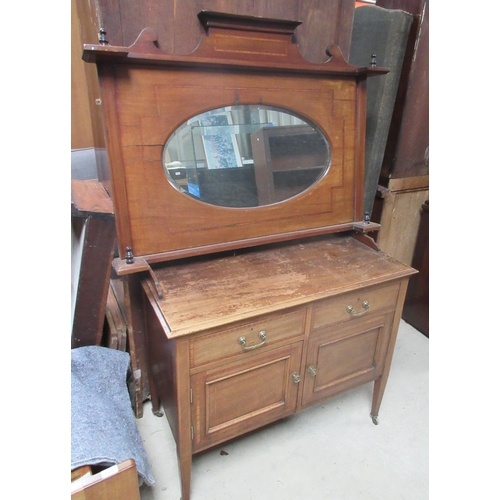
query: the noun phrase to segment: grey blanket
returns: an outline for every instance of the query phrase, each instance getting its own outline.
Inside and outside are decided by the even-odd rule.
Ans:
[[[127,372],[130,360],[128,353],[97,346],[86,346],[71,350],[71,379],[72,385],[71,412],[71,469],[86,465],[112,466],[131,458],[135,461],[140,481],[150,485],[154,484],[154,480],[144,447],[136,424],[126,383]]]

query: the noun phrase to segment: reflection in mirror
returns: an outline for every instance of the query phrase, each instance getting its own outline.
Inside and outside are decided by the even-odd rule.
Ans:
[[[191,118],[174,132],[165,145],[163,156],[164,169],[171,184],[180,191],[203,202],[223,207],[252,207],[268,205],[291,198],[307,189],[322,177],[330,163],[330,151],[326,138],[313,124],[282,109],[261,105],[238,105],[211,110]]]

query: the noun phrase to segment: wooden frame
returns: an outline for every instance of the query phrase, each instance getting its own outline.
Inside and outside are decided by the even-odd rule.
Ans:
[[[386,68],[360,68],[349,65],[335,45],[329,48],[330,59],[325,64],[313,64],[304,60],[292,39],[297,22],[203,12],[198,15],[207,32],[195,52],[187,56],[172,55],[161,52],[155,45],[156,33],[146,27],[132,46],[84,45],[84,60],[97,63],[101,88],[111,170],[112,194],[115,206],[120,259],[115,264],[116,272],[124,274],[146,269],[151,263],[321,234],[350,230],[374,231],[379,225],[363,223],[363,177],[366,77],[388,72]],[[186,119],[204,111],[234,104],[262,103],[286,109],[315,123],[328,140],[333,159],[321,181],[299,195],[278,204],[248,209],[236,209],[203,204],[179,192],[168,182],[162,164],[163,147],[170,136]]]

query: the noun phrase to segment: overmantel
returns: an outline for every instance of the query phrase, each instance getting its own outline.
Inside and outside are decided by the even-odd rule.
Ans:
[[[111,46],[103,37],[99,45],[84,45],[83,60],[97,65],[100,85],[111,181],[111,194],[115,208],[119,257],[113,264],[117,274],[129,274],[150,269],[150,264],[188,257],[325,234],[351,231],[365,233],[378,230],[379,226],[366,219],[363,211],[366,78],[387,73],[388,69],[370,65],[359,67],[349,65],[336,45],[326,48],[327,60],[321,64],[306,62],[294,40],[294,30],[301,22],[201,11],[198,17],[205,31],[196,50],[186,55],[167,54],[158,48],[156,30],[146,27],[130,47]],[[283,110],[320,133],[327,145],[329,158],[324,171],[306,188],[266,206],[245,207],[217,206],[189,196],[170,182],[166,174],[165,145],[181,126],[207,113],[237,106],[262,106],[272,110]],[[224,174],[223,170],[196,161],[192,169],[202,168],[207,177]],[[248,161],[239,163],[240,169],[232,169],[235,173],[254,168]],[[305,163],[292,168],[301,174],[312,166]],[[254,182],[258,184],[263,181],[256,173]]]
[[[362,77],[382,75],[389,72],[389,68],[373,66],[359,67],[348,64],[337,45],[331,45],[325,48],[325,53],[328,57],[323,64],[310,63],[303,58],[298,47],[293,41],[295,29],[302,22],[230,14],[208,11],[201,11],[198,16],[207,34],[202,37],[198,46],[192,53],[186,55],[170,54],[159,49],[157,45],[158,35],[155,29],[148,27],[143,29],[133,44],[127,47],[109,45],[105,39],[99,44],[83,44],[83,61],[93,63],[126,63],[171,66],[207,66],[224,69],[251,68],[257,72],[278,70],[295,73],[306,71],[312,73],[334,76],[355,76]],[[250,44],[251,50],[245,50],[245,46],[237,44]],[[258,42],[263,43],[264,50],[259,50]],[[260,57],[257,65],[255,55]],[[237,34],[240,30],[246,37]],[[371,55],[367,55],[368,62]]]

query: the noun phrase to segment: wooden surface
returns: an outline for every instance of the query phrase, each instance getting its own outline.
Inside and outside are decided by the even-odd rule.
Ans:
[[[203,10],[226,12],[230,14],[246,15],[303,22],[297,32],[298,43],[305,59],[315,62],[322,62],[326,60],[325,49],[331,43],[338,45],[345,55],[349,52],[354,2],[350,0],[282,0],[278,2],[270,2],[266,0],[256,0],[237,2],[230,0],[199,0],[195,2],[188,2],[176,0],[165,0],[161,2],[154,0],[145,0],[139,5],[133,2],[116,2],[112,0],[92,0],[87,7],[89,16],[94,12],[98,12],[99,24],[96,28],[104,27],[109,44],[130,46],[145,27],[154,27],[158,33],[158,45],[160,50],[174,54],[187,54],[195,50],[203,34],[203,28],[198,21],[196,15]],[[86,43],[94,43],[93,39]]]
[[[71,0],[71,94],[72,98],[71,107],[72,116],[71,125],[71,149],[79,149],[93,147],[94,145],[92,126],[90,118],[91,114],[91,108],[89,96],[89,91],[86,72],[94,70],[94,79],[97,84],[96,72],[94,68],[89,68],[81,62],[82,39],[77,7],[77,0]]]
[[[91,216],[106,219],[114,219],[114,208],[113,203],[108,193],[103,186],[98,180],[79,180],[71,179],[71,204],[72,216],[79,217],[86,217]]]
[[[78,467],[78,468],[71,471],[71,480],[72,482],[84,476],[90,475],[92,474],[92,470],[90,466],[86,465],[87,466]]]
[[[130,459],[111,467],[93,475],[83,477],[72,483],[72,487],[71,500],[140,500],[140,495],[137,470],[134,460]]]
[[[376,252],[350,237],[338,236],[329,236],[316,239],[307,239],[298,244],[294,242],[265,247],[257,252],[248,251],[235,255],[226,255],[216,258],[203,258],[157,267],[156,273],[164,292],[164,300],[158,300],[158,306],[161,310],[170,330],[168,336],[172,338],[274,311],[279,308],[294,306],[354,289],[362,284],[368,286],[383,282],[388,274],[394,278],[410,275],[414,270],[380,252]]]

